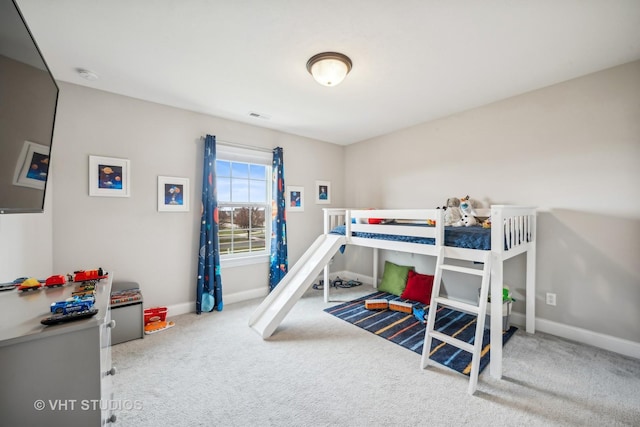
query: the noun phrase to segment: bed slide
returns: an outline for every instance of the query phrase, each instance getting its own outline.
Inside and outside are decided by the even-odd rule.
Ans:
[[[320,235],[293,267],[288,272],[285,276],[256,309],[249,321],[249,325],[261,335],[263,339],[270,337],[293,306],[310,286],[333,256],[346,241],[343,235]]]

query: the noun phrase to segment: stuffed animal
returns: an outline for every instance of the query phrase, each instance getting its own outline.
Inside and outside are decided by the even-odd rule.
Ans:
[[[448,198],[446,204],[443,208],[445,210],[444,217],[444,226],[451,226],[457,224],[461,219],[461,214],[459,206],[460,206],[460,199],[456,198]]]
[[[482,222],[482,227],[485,228],[491,228],[491,217],[490,217],[486,219]]]
[[[477,221],[474,216],[473,216],[465,214],[462,217],[461,221],[461,225],[463,225],[466,227],[472,226],[477,224]]]
[[[476,213],[474,209],[474,201],[472,201],[468,195],[465,197],[460,199],[460,205],[459,205],[462,215],[476,216]]]

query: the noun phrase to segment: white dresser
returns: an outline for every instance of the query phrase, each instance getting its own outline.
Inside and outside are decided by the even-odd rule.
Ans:
[[[109,305],[112,279],[112,273],[108,279],[101,280],[96,286],[96,296],[95,307],[99,312],[90,318],[49,326],[42,325],[39,321],[50,316],[49,304],[69,298],[78,284],[71,283],[63,287],[30,291],[25,293],[14,290],[0,292],[0,425],[21,426],[65,425],[70,426],[101,426],[116,421],[111,384],[111,378],[117,372],[111,364],[111,329],[116,325],[111,320]]]

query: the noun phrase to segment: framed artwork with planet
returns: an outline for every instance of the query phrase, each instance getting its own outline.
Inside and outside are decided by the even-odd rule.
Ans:
[[[158,212],[189,212],[189,198],[190,194],[189,187],[189,179],[187,178],[178,177],[158,176]]]
[[[117,197],[130,197],[130,161],[127,159],[114,158],[95,156],[89,156],[89,196]]]

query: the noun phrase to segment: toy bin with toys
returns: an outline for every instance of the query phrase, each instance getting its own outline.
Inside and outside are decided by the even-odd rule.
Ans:
[[[512,304],[515,300],[512,296],[511,292],[508,286],[503,287],[503,299],[502,322],[502,327],[503,331],[509,330],[511,326],[510,323],[510,319]],[[490,307],[488,304],[487,309],[487,313],[485,317],[485,329],[490,329],[491,322],[490,313]],[[489,304],[491,300],[490,295],[488,300]],[[478,289],[478,293],[480,293],[480,289]]]
[[[144,328],[145,334],[150,334],[158,332],[175,326],[175,322],[166,320],[168,308],[166,307],[156,307],[152,308],[144,309]]]

